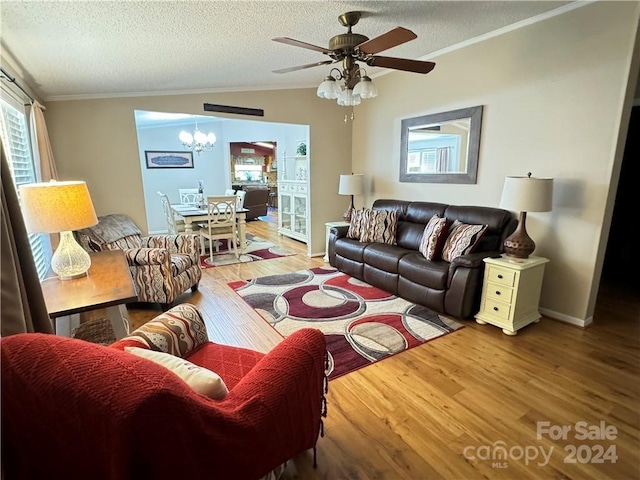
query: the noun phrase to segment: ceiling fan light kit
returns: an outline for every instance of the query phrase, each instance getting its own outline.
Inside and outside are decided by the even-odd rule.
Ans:
[[[357,24],[361,16],[361,12],[354,11],[343,14],[338,17],[340,23],[348,29],[347,33],[340,34],[332,37],[329,42],[329,49],[286,37],[273,38],[274,41],[312,50],[328,55],[332,60],[323,61],[274,71],[274,73],[285,73],[327,64],[342,62],[342,70],[334,67],[317,88],[317,97],[334,100],[335,98],[340,106],[352,106],[359,105],[362,99],[374,98],[378,95],[378,91],[371,79],[357,62],[362,62],[369,66],[374,66],[424,74],[428,73],[435,67],[435,63],[431,62],[374,55],[382,51],[389,49],[417,38],[416,34],[409,30],[402,27],[398,27],[372,39],[360,34],[351,32],[352,27]]]

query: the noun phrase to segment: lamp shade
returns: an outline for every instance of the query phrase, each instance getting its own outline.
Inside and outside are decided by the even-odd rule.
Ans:
[[[338,194],[342,195],[361,195],[364,190],[363,174],[353,174],[351,175],[340,175],[339,188]]]
[[[23,213],[26,227],[29,233],[55,233],[76,230],[96,225],[98,221],[86,183],[82,181],[53,181],[46,183],[25,184],[20,186],[20,195],[23,207]]]
[[[519,177],[510,177],[505,178],[504,186],[500,203],[500,207],[508,210],[520,212],[544,212],[551,211],[552,207],[553,179],[549,178]]]

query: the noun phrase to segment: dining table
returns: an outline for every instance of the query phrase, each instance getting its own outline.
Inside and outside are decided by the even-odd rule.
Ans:
[[[185,228],[185,233],[194,233],[193,228],[193,224],[199,222],[206,222],[208,218],[208,209],[205,207],[201,207],[191,204],[171,204],[172,209],[176,215],[184,220]],[[236,210],[236,217],[238,225],[238,234],[240,242],[240,253],[242,254],[246,253],[247,248],[246,227],[246,215],[249,210],[244,208]]]

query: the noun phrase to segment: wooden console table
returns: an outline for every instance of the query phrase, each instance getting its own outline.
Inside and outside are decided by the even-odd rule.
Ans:
[[[57,318],[78,315],[83,312],[97,309],[105,308],[113,329],[116,339],[122,338],[128,334],[129,326],[128,314],[124,304],[137,301],[137,294],[124,253],[118,250],[90,253],[91,265],[87,276],[70,280],[61,280],[56,276],[44,279],[41,284],[46,306],[55,331]]]

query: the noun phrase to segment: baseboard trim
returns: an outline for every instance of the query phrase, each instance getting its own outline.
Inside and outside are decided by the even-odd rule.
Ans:
[[[312,258],[315,257],[323,257],[325,254],[324,250],[323,252],[320,252],[308,254],[308,256]]]
[[[591,316],[586,319],[582,319],[544,308],[539,308],[540,313],[545,316],[554,319],[584,328],[591,324],[593,321],[593,316]]]

